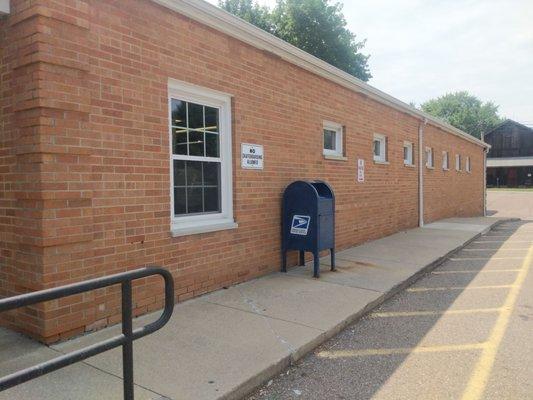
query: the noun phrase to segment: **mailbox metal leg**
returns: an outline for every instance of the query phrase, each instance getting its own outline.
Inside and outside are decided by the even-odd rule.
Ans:
[[[336,271],[335,262],[335,252],[333,248],[331,250],[330,248],[331,264],[331,271]]]
[[[319,254],[318,252],[314,252],[313,254],[314,260],[314,272],[313,277],[315,278],[319,278],[320,276],[320,263]]]
[[[282,265],[281,272],[287,272],[287,252],[286,250],[282,250]]]
[[[299,254],[299,266],[304,266],[305,264],[305,253],[304,251],[300,251]]]

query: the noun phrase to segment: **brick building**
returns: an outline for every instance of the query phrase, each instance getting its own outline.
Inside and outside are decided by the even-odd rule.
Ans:
[[[13,0],[0,18],[0,172],[0,296],[7,296],[149,265],[161,265],[173,272],[179,301],[277,270],[280,265],[280,204],[283,188],[296,179],[323,179],[330,183],[336,193],[336,241],[341,249],[441,218],[484,214],[484,171],[485,143],[427,115],[201,0]],[[49,342],[117,322],[121,315],[118,288],[79,295],[2,316],[2,324]],[[160,282],[148,280],[134,286],[136,315],[160,308]],[[263,145],[264,169],[246,169],[241,166],[241,144]],[[364,160],[364,181],[358,181],[358,160]]]

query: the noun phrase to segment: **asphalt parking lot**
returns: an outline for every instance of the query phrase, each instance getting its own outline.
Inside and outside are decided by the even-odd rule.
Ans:
[[[529,271],[533,266],[533,221],[510,221],[500,225],[485,235],[478,238],[409,288],[399,293],[376,310],[345,330],[250,396],[249,400],[270,399],[437,399],[533,399],[533,275]],[[497,216],[532,217],[533,193],[498,192],[489,194],[488,206]]]
[[[533,219],[533,188],[526,190],[505,190],[489,189],[487,195],[487,209],[488,215],[498,217],[512,217],[526,219]]]

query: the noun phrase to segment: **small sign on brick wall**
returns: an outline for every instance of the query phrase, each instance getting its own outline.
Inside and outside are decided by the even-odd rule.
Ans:
[[[362,183],[363,183],[365,178],[365,174],[364,170],[365,168],[364,163],[364,159],[358,159],[357,162],[357,182]]]
[[[263,168],[264,156],[263,147],[262,145],[241,143],[241,165],[243,169],[249,169],[262,170]]]

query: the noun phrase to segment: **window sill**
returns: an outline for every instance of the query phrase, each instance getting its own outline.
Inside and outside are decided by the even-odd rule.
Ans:
[[[411,168],[415,168],[417,166],[414,164],[405,164],[404,162],[404,166],[407,167]]]
[[[176,223],[172,224],[171,229],[171,236],[176,237],[196,234],[213,232],[217,231],[233,229],[237,228],[238,224],[231,219],[222,219],[218,221],[206,221],[183,224]]]
[[[347,157],[339,155],[325,154],[323,155],[324,159],[328,160],[341,161],[347,161],[348,159]]]
[[[442,168],[443,171],[450,171],[450,169],[448,168]]]
[[[427,166],[426,164],[426,169],[433,170],[436,168],[432,166]]]
[[[373,160],[374,164],[387,165],[391,164],[387,161],[375,160],[375,159]]]

